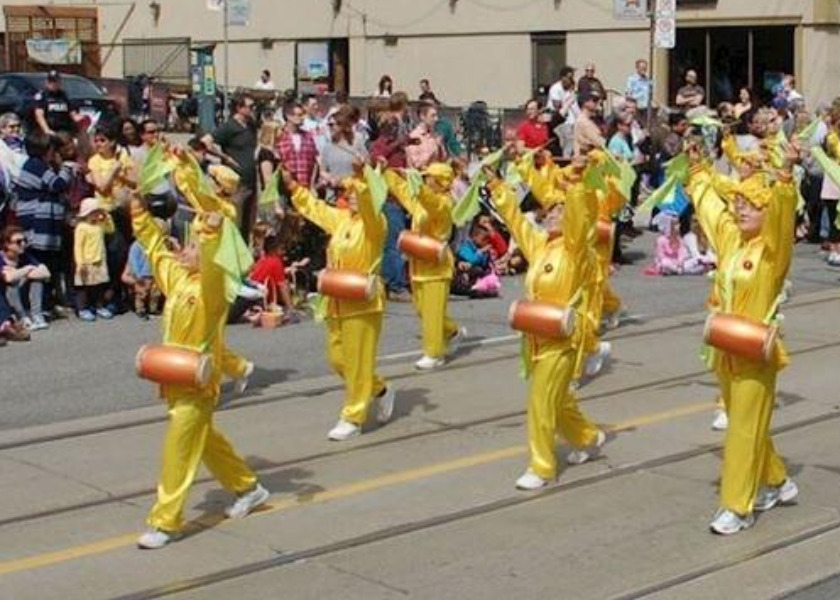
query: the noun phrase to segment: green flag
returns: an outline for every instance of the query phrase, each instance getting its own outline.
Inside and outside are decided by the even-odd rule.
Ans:
[[[275,171],[271,176],[267,182],[265,188],[261,193],[259,199],[259,206],[263,207],[275,205],[280,200],[279,187],[279,172]]]
[[[723,128],[723,123],[719,120],[707,114],[703,114],[692,118],[689,123],[693,126],[705,127],[714,128]]]
[[[674,175],[670,175],[666,179],[664,183],[651,193],[651,194],[639,208],[639,212],[649,212],[654,208],[665,202],[675,193],[676,187],[679,179]]]
[[[623,160],[616,159],[611,153],[607,152],[607,174],[616,178],[616,185],[620,194],[625,200],[629,200],[632,195],[632,189],[635,183],[637,176],[636,172],[630,164]]]
[[[831,159],[821,147],[818,146],[811,148],[811,154],[823,170],[826,176],[830,178],[834,184],[840,187],[840,165],[835,161]],[[840,227],[840,212],[835,222],[836,226]]]
[[[452,214],[453,220],[456,226],[460,227],[474,219],[480,213],[480,194],[481,188],[486,184],[486,179],[483,172],[479,172],[474,177],[469,187],[455,207]]]
[[[801,141],[805,142],[809,142],[816,132],[820,123],[820,119],[815,119],[800,132],[797,134],[797,138]]]
[[[423,185],[423,175],[416,169],[411,168],[405,170],[406,179],[408,186],[409,195],[413,198],[417,198]]]
[[[665,172],[667,177],[674,176],[683,184],[688,178],[690,167],[690,160],[686,153],[681,153],[665,163]]]
[[[163,145],[156,143],[148,153],[141,167],[139,182],[139,190],[142,195],[148,195],[153,193],[156,188],[162,184],[174,169],[172,162],[167,159]]]
[[[253,256],[235,224],[229,218],[224,218],[220,234],[221,238],[213,262],[225,272],[225,296],[228,302],[233,302],[236,298],[241,287],[243,278],[248,272],[253,264]]]
[[[485,167],[498,168],[499,165],[504,157],[504,149],[501,149],[487,155],[481,162],[481,167],[484,168]]]
[[[381,211],[388,195],[388,186],[379,168],[374,169],[367,164],[364,169],[364,176],[371,194],[375,211]]]
[[[585,186],[591,190],[599,190],[603,192],[606,192],[608,188],[604,174],[604,167],[600,165],[590,165],[586,170],[583,179]]]

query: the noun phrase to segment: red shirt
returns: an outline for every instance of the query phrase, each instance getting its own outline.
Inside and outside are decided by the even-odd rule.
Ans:
[[[523,141],[526,147],[530,149],[537,148],[544,145],[548,142],[549,136],[548,127],[546,123],[538,121],[537,122],[525,121],[520,126],[517,131],[517,136],[519,140]]]
[[[505,255],[508,248],[508,244],[502,235],[496,231],[494,231],[490,234],[489,243],[491,247],[494,258],[499,258]]]
[[[286,283],[285,266],[282,257],[276,254],[265,255],[256,262],[249,277],[253,281],[267,286],[268,290],[268,295],[267,300],[271,302],[275,301],[277,296],[277,288]]]

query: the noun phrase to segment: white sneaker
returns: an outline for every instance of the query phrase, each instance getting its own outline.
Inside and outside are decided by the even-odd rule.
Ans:
[[[31,321],[30,331],[35,331],[48,329],[49,325],[44,316],[42,315],[34,315]]]
[[[456,334],[451,337],[448,342],[447,354],[452,355],[456,354],[467,335],[467,331],[465,327],[461,327]]]
[[[259,483],[257,483],[255,488],[249,492],[238,497],[234,504],[225,509],[226,516],[231,519],[240,519],[245,517],[249,514],[256,508],[264,504],[270,496],[270,492]]]
[[[517,489],[530,491],[540,489],[548,485],[549,481],[540,477],[529,469],[521,476],[517,480],[515,484]]]
[[[361,431],[361,427],[353,423],[347,422],[342,419],[328,432],[328,439],[334,441],[344,441],[360,435]]]
[[[245,392],[248,387],[250,381],[250,377],[253,375],[255,368],[255,364],[251,361],[247,362],[244,374],[239,378],[235,380],[233,386],[235,394],[240,395]]]
[[[33,320],[28,317],[24,317],[20,319],[20,323],[22,327],[29,331],[33,330]]]
[[[712,430],[717,431],[726,431],[729,425],[728,416],[725,410],[719,408],[715,410],[713,421],[711,426]]]
[[[136,543],[138,548],[143,549],[158,549],[162,548],[172,541],[174,537],[173,534],[157,529],[151,529],[139,537]]]
[[[446,361],[442,358],[434,358],[423,355],[415,364],[415,368],[419,370],[432,370],[440,367],[444,365]]]
[[[395,400],[395,391],[391,386],[387,386],[377,399],[376,419],[379,424],[385,424],[389,422],[393,415]]]
[[[622,317],[624,312],[623,310],[618,310],[606,316],[604,324],[604,328],[607,330],[612,330],[616,329],[620,326]]]
[[[238,292],[238,296],[244,299],[256,301],[265,299],[266,294],[266,287],[256,283],[243,283]]]
[[[753,526],[755,522],[754,514],[750,514],[742,517],[729,510],[720,509],[715,518],[710,524],[710,528],[712,532],[720,535],[731,535],[747,529]]]
[[[764,488],[759,492],[754,505],[754,511],[763,512],[771,509],[780,504],[783,505],[792,503],[797,497],[799,492],[797,486],[793,480],[788,477],[781,486]]]
[[[585,368],[585,374],[590,377],[596,376],[602,369],[606,361],[611,356],[611,344],[608,342],[600,342],[598,350],[586,359]]]
[[[571,465],[579,465],[586,462],[603,446],[606,441],[606,433],[599,429],[595,442],[587,448],[578,450],[572,450],[567,456],[567,463]]]

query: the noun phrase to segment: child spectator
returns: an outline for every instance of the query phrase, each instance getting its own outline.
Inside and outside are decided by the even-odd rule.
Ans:
[[[272,229],[270,225],[267,221],[261,220],[256,222],[251,233],[251,247],[253,255],[255,261],[259,261],[264,254],[264,243],[266,238],[272,233]]]
[[[688,255],[688,251],[680,235],[678,218],[668,213],[660,213],[655,220],[660,232],[655,244],[655,262],[654,266],[655,274],[664,275],[682,275]]]
[[[276,234],[270,234],[265,238],[263,255],[256,263],[251,272],[249,279],[266,287],[266,301],[269,306],[276,305],[280,299],[283,309],[290,315],[293,307],[288,283],[286,277],[286,268],[283,260],[281,239]]]
[[[685,264],[685,272],[692,274],[701,274],[715,269],[716,265],[716,256],[714,251],[711,247],[705,234],[700,226],[696,216],[691,220],[691,230],[683,238],[688,254],[688,258]]]
[[[491,260],[490,232],[476,220],[471,229],[469,237],[461,242],[458,247],[456,260],[457,270],[452,285],[452,294],[481,298],[497,296],[501,287],[498,277],[494,272]]]
[[[138,317],[144,320],[148,320],[150,314],[159,314],[162,308],[162,295],[154,280],[152,269],[144,250],[138,241],[134,241],[129,250],[127,263],[121,278],[122,282],[131,288],[133,292],[135,312]],[[163,221],[158,221],[160,228],[165,231],[165,225]]]
[[[110,216],[97,198],[86,198],[81,204],[74,239],[74,253],[76,268],[74,280],[77,292],[80,319],[87,322],[93,322],[98,317],[105,319],[113,319],[113,313],[103,305],[104,298],[103,289],[110,281],[105,244],[105,236],[114,232],[114,224]]]

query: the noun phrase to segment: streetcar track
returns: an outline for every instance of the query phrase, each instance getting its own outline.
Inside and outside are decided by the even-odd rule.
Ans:
[[[163,414],[159,416],[149,417],[115,424],[84,428],[15,441],[0,444],[0,452],[65,440],[80,438],[166,422],[169,418]],[[234,402],[225,407],[224,412],[233,411],[286,401],[296,398],[314,397],[342,390],[344,386],[337,383],[250,399]],[[704,324],[706,317],[705,313],[702,317],[686,315],[680,322],[640,331],[614,332],[606,334],[603,339],[610,341],[633,339]],[[837,296],[804,301],[786,306],[789,309],[797,309],[840,300]],[[395,381],[430,376],[430,373],[412,371],[391,376],[388,380]],[[477,366],[479,362],[456,362],[447,364],[446,371],[450,372]],[[518,352],[510,353],[483,359],[480,364],[486,364],[505,361],[518,356]],[[480,347],[470,347],[458,353],[465,357]],[[488,347],[504,347],[518,343],[515,339],[509,342],[496,344]],[[307,379],[294,381],[295,385],[304,383]],[[281,381],[273,385],[282,385]]]
[[[281,470],[327,459],[338,458],[362,451],[399,444],[407,441],[452,433],[524,416],[526,410],[518,410],[472,420],[439,425],[437,428],[359,444],[335,450],[319,452],[274,463],[253,469],[260,475],[269,475]],[[0,528],[53,517],[98,507],[127,502],[155,494],[157,489],[153,487],[117,495],[112,495],[102,498],[22,515],[0,519]],[[579,402],[584,403],[649,389],[711,376],[706,368],[681,374],[618,389],[609,390],[581,398]],[[840,346],[839,341],[809,346],[789,353],[794,356],[812,353]],[[211,476],[196,479],[194,484],[198,485],[215,481]],[[482,364],[504,359],[500,357],[482,361]],[[405,376],[422,376],[427,374],[410,373]]]
[[[617,467],[582,479],[556,485],[539,492],[506,497],[492,502],[413,522],[400,524],[319,546],[237,566],[115,597],[112,600],[150,600],[205,588],[248,576],[284,567],[301,561],[314,559],[391,540],[409,534],[427,531],[446,525],[492,514],[507,509],[546,499],[559,494],[585,488],[620,477],[685,461],[718,451],[722,448],[723,443],[711,443],[687,450]],[[753,559],[790,545],[798,544],[840,527],[840,521],[835,521],[753,551],[738,560],[721,561],[620,596],[611,600],[634,600]],[[780,435],[840,419],[840,411],[834,411],[771,429],[771,435]]]

